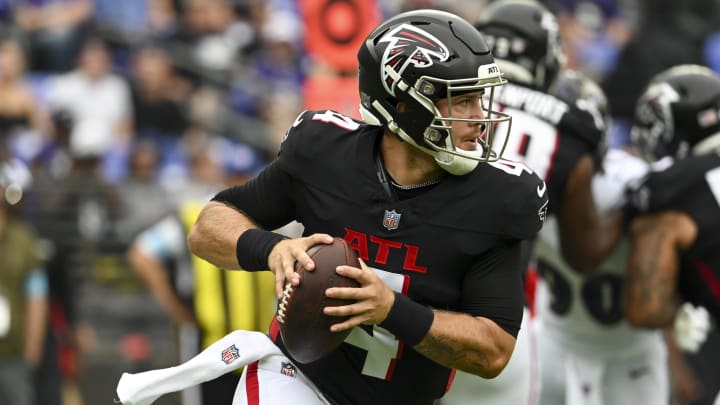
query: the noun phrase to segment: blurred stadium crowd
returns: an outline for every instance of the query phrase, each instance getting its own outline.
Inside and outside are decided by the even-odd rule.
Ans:
[[[171,320],[127,265],[126,251],[137,234],[171,212],[190,194],[210,194],[232,178],[248,178],[273,159],[285,131],[301,110],[321,104],[357,118],[354,38],[362,38],[380,18],[418,7],[444,9],[474,20],[489,0],[391,0],[332,2],[313,0],[0,0],[0,132],[3,173],[22,189],[22,200],[9,210],[33,226],[41,241],[41,254],[48,276],[50,304],[47,344],[36,373],[38,405],[55,404],[72,405],[109,403],[119,372],[162,367],[176,363]],[[571,67],[583,71],[602,84],[609,97],[614,122],[611,144],[625,143],[634,104],[645,83],[655,73],[678,63],[700,63],[720,70],[720,18],[715,0],[546,0],[558,16]],[[179,400],[171,395],[157,403],[174,404]],[[322,37],[333,33],[349,42]],[[316,24],[327,25],[327,30],[318,30]]]

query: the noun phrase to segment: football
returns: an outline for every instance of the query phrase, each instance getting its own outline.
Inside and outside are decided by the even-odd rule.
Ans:
[[[328,316],[323,313],[323,308],[327,306],[341,306],[351,304],[352,300],[330,298],[325,295],[325,289],[332,287],[360,287],[356,280],[336,274],[336,267],[340,265],[360,266],[357,254],[343,239],[335,237],[332,244],[323,244],[312,247],[308,252],[315,264],[314,271],[306,271],[297,264],[295,270],[300,276],[300,285],[293,287],[290,283],[286,283],[283,298],[278,302],[277,315],[280,332],[285,346],[294,359],[302,363],[308,363],[317,360],[335,350],[351,331],[331,332],[329,327],[348,318]]]

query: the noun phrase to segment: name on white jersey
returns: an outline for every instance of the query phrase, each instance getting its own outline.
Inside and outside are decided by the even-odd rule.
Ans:
[[[509,107],[520,109],[539,117],[549,122],[554,125],[558,124],[562,117],[569,109],[567,104],[550,95],[524,87],[507,84],[498,89],[499,91],[494,101]]]

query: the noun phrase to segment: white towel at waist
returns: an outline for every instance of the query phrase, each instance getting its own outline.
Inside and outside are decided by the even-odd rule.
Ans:
[[[169,393],[178,391],[208,381],[245,366],[253,362],[271,355],[282,354],[267,335],[259,332],[238,330],[231,333],[214,343],[193,358],[177,366],[136,373],[123,373],[118,383],[116,391],[119,402],[124,405],[150,405],[161,396]]]

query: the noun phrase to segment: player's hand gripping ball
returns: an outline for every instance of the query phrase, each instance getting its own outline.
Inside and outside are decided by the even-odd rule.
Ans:
[[[321,244],[313,247],[307,252],[316,265],[314,271],[306,271],[297,264],[295,270],[300,276],[300,284],[296,286],[286,283],[282,299],[278,302],[277,315],[280,331],[284,344],[294,359],[302,363],[308,363],[317,360],[335,350],[350,333],[350,329],[342,332],[330,332],[330,325],[344,321],[347,317],[326,316],[322,309],[327,306],[341,306],[351,304],[352,300],[332,298],[325,296],[325,290],[331,287],[359,287],[360,285],[356,280],[337,274],[336,267],[342,265],[361,267],[356,253],[343,239],[335,237],[332,244]]]

